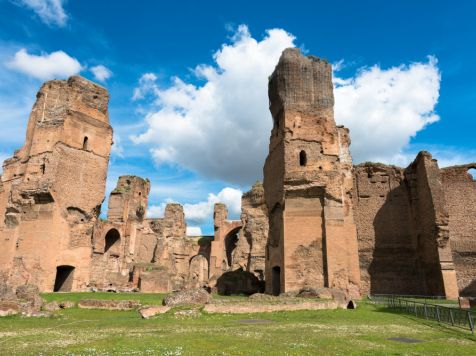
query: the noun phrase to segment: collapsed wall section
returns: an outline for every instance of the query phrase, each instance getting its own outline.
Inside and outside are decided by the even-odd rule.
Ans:
[[[0,198],[0,214],[5,217],[0,222],[0,235],[2,246],[0,254],[0,268],[12,286],[27,283],[37,284],[41,291],[51,291],[60,287],[56,279],[67,280],[69,289],[80,290],[85,288],[89,280],[92,229],[97,219],[103,198],[113,130],[109,124],[107,105],[110,97],[105,89],[81,77],[72,77],[65,81],[57,80],[46,82],[39,91],[28,122],[25,144],[13,157],[5,161],[2,179],[4,190]]]
[[[360,263],[362,280],[362,292],[368,294],[392,294],[445,296],[452,299],[457,298],[456,278],[449,240],[449,218],[441,176],[437,163],[428,152],[420,152],[413,163],[406,169],[380,164],[369,163],[356,166],[354,172],[354,213],[357,225]]]
[[[355,192],[353,196],[354,204],[354,215],[357,227],[358,235],[359,256],[361,272],[361,286],[363,294],[396,294],[411,295],[424,294],[425,285],[418,256],[418,248],[414,234],[414,228],[409,197],[404,175],[404,169],[375,163],[367,163],[356,166],[354,170],[354,182]]]
[[[452,253],[456,271],[458,287],[461,296],[476,296],[476,225],[475,221],[476,217],[476,182],[471,174],[469,173],[470,169],[476,169],[476,163],[466,165],[455,166],[442,169],[443,184],[446,200],[446,207],[449,213],[449,234]]]
[[[215,234],[211,246],[210,264],[211,268],[209,285],[221,294],[252,294],[264,291],[265,249],[268,233],[268,221],[267,210],[264,200],[264,191],[262,183],[257,181],[249,191],[243,194],[241,201],[242,211],[240,220],[229,220],[226,205],[219,203],[215,204],[214,213]]]

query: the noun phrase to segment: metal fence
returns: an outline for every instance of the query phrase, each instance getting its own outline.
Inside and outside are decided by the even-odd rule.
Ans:
[[[428,320],[434,320],[440,323],[446,324],[470,330],[474,335],[474,320],[475,316],[470,309],[462,309],[458,307],[452,307],[429,303],[425,300],[421,301],[410,300],[411,296],[378,295],[371,295],[368,299],[378,304],[382,304],[393,310],[415,315],[417,317],[424,318]]]

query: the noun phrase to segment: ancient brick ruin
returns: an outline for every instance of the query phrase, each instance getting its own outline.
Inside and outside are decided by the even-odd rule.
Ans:
[[[51,81],[44,84],[39,91],[28,124],[25,145],[10,158],[4,162],[0,198],[0,210],[3,217],[0,221],[0,269],[11,285],[30,283],[38,285],[41,290],[84,289],[89,282],[89,273],[92,247],[91,238],[103,199],[113,130],[109,124],[108,111],[109,96],[106,90],[80,77],[73,77],[66,81]]]
[[[274,121],[270,142],[270,150],[264,169],[265,192],[270,224],[266,274],[267,292],[276,294],[305,287],[327,287],[343,289],[350,295],[392,294],[445,296],[452,299],[461,295],[476,296],[476,224],[476,183],[468,172],[475,164],[439,169],[437,162],[426,152],[419,153],[414,162],[406,169],[377,163],[367,163],[353,166],[349,150],[349,131],[342,127],[336,127],[333,117],[333,100],[330,64],[313,56],[303,57],[297,49],[289,49],[284,51],[269,83],[270,108]]]
[[[357,235],[353,217],[351,193],[352,189],[352,163],[349,150],[348,130],[335,124],[333,113],[334,102],[331,64],[314,57],[303,57],[298,49],[287,49],[283,53],[269,82],[270,109],[274,122],[270,140],[269,153],[264,168],[264,183],[266,202],[269,213],[269,233],[266,278],[267,292],[273,294],[310,287],[318,288],[329,287],[347,290],[354,296],[359,296],[360,275],[357,250]]]
[[[436,295],[451,298],[476,295],[476,182],[468,172],[476,163],[440,169],[429,153],[421,152],[409,167],[403,168],[377,163],[353,164],[349,149],[350,137],[348,129],[335,125],[332,71],[329,63],[313,56],[305,57],[296,49],[286,49],[269,80],[270,109],[274,124],[270,137],[269,154],[264,165],[264,183],[257,182],[242,198],[241,220],[229,220],[226,205],[216,203],[214,211],[214,236],[186,236],[185,212],[180,204],[167,204],[163,218],[147,218],[150,181],[136,176],[122,175],[108,198],[107,219],[100,219],[112,138],[108,115],[108,91],[81,77],[46,82],[40,89],[28,123],[25,145],[4,162],[0,185],[0,278],[13,287],[35,283],[41,291],[138,290],[145,292],[167,292],[184,289],[205,288],[224,294],[251,294],[265,291],[270,294],[324,288],[343,291],[352,298],[370,294]]]

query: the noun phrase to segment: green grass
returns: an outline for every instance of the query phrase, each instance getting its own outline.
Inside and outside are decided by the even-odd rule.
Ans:
[[[101,292],[92,293],[90,292],[77,292],[73,293],[43,293],[42,295],[43,299],[47,302],[55,301],[59,302],[64,301],[71,301],[76,303],[83,299],[113,300],[139,300],[142,305],[161,305],[162,301],[166,294],[150,293],[123,293]]]
[[[0,354],[91,355],[114,354],[141,355],[265,355],[435,355],[473,355],[476,348],[476,338],[466,331],[440,326],[435,323],[402,314],[394,314],[362,302],[357,310],[302,311],[233,315],[215,314],[204,314],[198,317],[177,317],[171,312],[149,320],[142,320],[136,311],[116,311],[86,310],[76,308],[58,311],[53,318],[24,318],[17,316],[0,318]],[[115,299],[137,299],[147,304],[159,304],[164,295],[145,294],[95,293],[44,294],[45,300]],[[388,340],[393,337],[404,337],[422,340],[421,344],[406,344]],[[246,324],[239,322],[247,319],[264,319],[272,322],[264,324]],[[238,302],[246,297],[231,297]]]

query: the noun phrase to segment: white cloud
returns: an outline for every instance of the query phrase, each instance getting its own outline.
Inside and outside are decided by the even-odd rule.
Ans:
[[[12,59],[6,63],[9,68],[41,80],[60,79],[66,78],[72,75],[78,74],[82,68],[78,60],[61,51],[52,52],[51,54],[44,53],[40,55],[29,54],[26,49],[21,49],[17,51]]]
[[[186,235],[189,236],[202,236],[202,231],[200,227],[191,226],[187,226],[186,231]]]
[[[435,106],[438,100],[441,78],[435,57],[429,57],[427,62],[415,63],[384,69],[377,66],[361,69],[355,77],[343,79],[338,77],[334,77],[335,113],[336,122],[344,125],[350,129],[352,141],[351,150],[355,162],[372,161],[391,163],[399,157],[414,136],[427,125],[438,121],[439,117],[435,112]]]
[[[111,148],[111,154],[122,158],[124,157],[124,149],[121,143],[121,139],[119,135],[115,132],[113,134],[113,144]]]
[[[281,29],[270,30],[260,42],[251,36],[246,26],[241,25],[229,44],[225,44],[214,55],[214,65],[198,65],[193,73],[206,82],[200,86],[192,85],[179,78],[172,78],[172,83],[166,88],[160,88],[153,73],[147,73],[142,76],[133,96],[135,100],[144,99],[155,108],[149,111],[144,119],[149,128],[140,135],[131,137],[135,143],[143,143],[151,145],[151,155],[157,164],[175,164],[195,171],[202,175],[248,186],[262,175],[262,169],[267,152],[272,121],[268,110],[267,79],[273,70],[283,49],[294,45],[294,36]],[[370,160],[375,161],[390,162],[394,159],[401,159],[411,138],[428,125],[440,119],[435,112],[441,80],[436,59],[430,56],[428,61],[384,69],[378,66],[360,69],[355,76],[349,78],[335,77],[335,115],[337,123],[350,127],[352,142],[351,149],[355,162]],[[346,67],[346,63],[341,60],[332,65],[336,71]]]
[[[90,69],[90,70],[93,74],[95,79],[101,82],[104,82],[112,76],[112,71],[103,65],[98,65],[91,68]]]
[[[152,205],[148,207],[147,214],[146,213],[147,218],[162,218],[164,214],[166,203],[162,203],[161,205]]]
[[[229,44],[225,44],[214,55],[215,65],[198,65],[194,71],[196,77],[206,82],[199,87],[188,83],[179,78],[173,78],[172,84],[167,88],[159,88],[156,82],[157,77],[151,73],[143,74],[133,95],[136,100],[152,97],[152,103],[158,106],[147,114],[146,119],[149,128],[141,135],[132,137],[135,143],[150,143],[152,155],[157,164],[170,163],[176,164],[198,172],[202,175],[244,185],[253,183],[260,174],[267,152],[268,140],[272,122],[268,107],[267,89],[268,77],[272,72],[283,49],[293,46],[294,37],[282,29],[268,30],[262,40],[258,41],[251,36],[246,26],[240,26]]]
[[[64,27],[68,20],[68,16],[65,11],[63,7],[65,0],[13,0],[13,4],[14,3],[18,5],[23,6],[32,10],[36,13],[45,24],[52,26]]]
[[[158,87],[156,83],[157,77],[154,73],[144,73],[139,80],[139,86],[134,89],[132,99],[135,100],[144,99],[148,92],[154,95],[158,95],[159,91]]]
[[[211,221],[213,215],[214,203],[225,203],[228,209],[230,219],[239,219],[241,212],[241,204],[242,190],[226,187],[217,194],[210,193],[206,201],[202,201],[197,203],[187,203],[183,204],[184,211],[187,224],[193,225],[202,225]],[[166,204],[174,201],[170,200],[159,205],[153,205],[149,207],[147,214],[148,217],[163,217]]]

